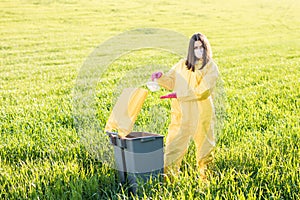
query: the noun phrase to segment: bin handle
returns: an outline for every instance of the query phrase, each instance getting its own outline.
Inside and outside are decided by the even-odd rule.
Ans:
[[[106,130],[106,134],[109,136],[114,135],[114,136],[118,136],[118,133],[107,131]]]
[[[149,136],[151,137],[144,137],[140,140],[142,143],[152,141],[156,139],[157,138],[153,137]]]
[[[117,143],[116,139],[118,135],[117,133],[106,131],[106,134],[109,136],[111,144],[116,145],[117,145]]]

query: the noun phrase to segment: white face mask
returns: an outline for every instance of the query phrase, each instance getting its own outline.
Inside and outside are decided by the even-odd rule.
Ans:
[[[201,41],[195,41],[194,46],[194,56],[195,54],[196,58],[201,59],[203,58],[203,49],[204,51]]]
[[[203,48],[198,48],[200,49],[194,49],[194,53],[197,58],[199,59],[203,58]]]

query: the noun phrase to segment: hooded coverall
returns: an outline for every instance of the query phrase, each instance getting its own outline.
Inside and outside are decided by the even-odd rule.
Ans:
[[[105,127],[105,131],[110,131],[117,130],[120,137],[124,137],[130,133],[131,132],[138,114],[139,113],[146,98],[148,93],[148,91],[144,89],[138,88],[125,88],[122,92],[117,101],[107,121],[107,123]]]
[[[182,59],[167,73],[162,75],[157,81],[164,88],[175,91],[177,95],[177,98],[172,99],[171,108],[171,122],[168,129],[168,134],[166,139],[165,158],[165,172],[174,164],[178,169],[191,139],[194,140],[196,147],[196,158],[199,169],[203,170],[208,162],[212,150],[215,145],[214,130],[213,131],[215,119],[213,101],[211,96],[213,89],[216,85],[216,81],[218,77],[218,70],[217,66],[212,59],[207,63],[203,69],[199,70],[201,66],[200,64],[195,66],[195,73],[187,69],[184,58]]]

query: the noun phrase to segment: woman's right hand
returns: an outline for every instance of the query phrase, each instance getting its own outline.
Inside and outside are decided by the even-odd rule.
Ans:
[[[155,72],[151,75],[151,79],[153,82],[156,78],[157,79],[161,77],[163,73],[161,72]]]

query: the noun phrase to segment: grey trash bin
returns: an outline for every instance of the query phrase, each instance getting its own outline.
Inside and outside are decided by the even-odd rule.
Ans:
[[[120,138],[117,133],[109,132],[105,132],[110,136],[110,141],[114,148],[114,154],[116,166],[117,170],[118,170],[120,182],[123,184],[128,184],[131,192],[136,193],[138,179],[146,182],[150,177],[161,178],[163,173],[164,164],[163,141],[163,136],[156,134],[144,132],[132,132],[124,138]]]

